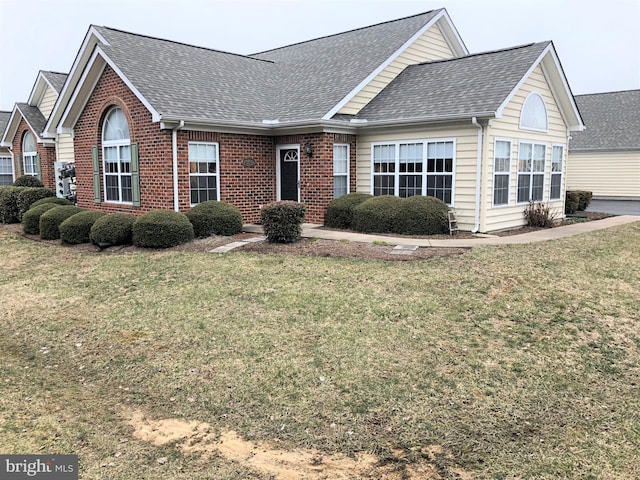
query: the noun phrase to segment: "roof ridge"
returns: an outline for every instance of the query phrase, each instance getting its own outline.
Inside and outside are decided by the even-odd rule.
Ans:
[[[40,70],[40,72],[45,73],[49,73],[61,75],[67,75],[68,77],[68,73],[61,72],[49,70]]]
[[[620,93],[640,92],[640,89],[628,89],[624,90],[617,90],[605,92],[598,92],[594,93],[580,94],[574,95],[574,97],[595,96],[593,95],[604,95]]]
[[[544,41],[542,42],[534,42],[511,47],[474,53],[463,56],[431,61],[424,62],[409,66],[423,65],[427,65],[456,61],[479,56],[505,52],[510,51],[526,48],[536,45],[541,44],[550,44],[552,41]]]
[[[268,53],[298,45],[333,37],[366,29],[382,25],[417,17],[442,10],[445,8],[440,8],[400,18],[381,22],[336,33],[310,39],[266,50],[249,54],[252,56]]]
[[[212,48],[195,45],[159,37],[131,32],[111,27],[95,25],[91,26],[97,27],[120,33],[122,33],[135,36],[174,44],[213,52],[225,54],[268,63],[274,63],[273,61],[257,58],[251,56],[230,52]]]

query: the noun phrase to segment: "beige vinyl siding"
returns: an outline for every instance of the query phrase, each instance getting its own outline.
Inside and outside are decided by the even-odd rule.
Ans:
[[[356,185],[356,192],[372,193],[371,177],[372,173],[372,144],[381,142],[426,141],[449,139],[455,140],[454,192],[453,205],[456,209],[460,230],[470,230],[474,227],[476,170],[477,154],[477,128],[437,129],[427,129],[376,134],[363,134],[359,136],[357,144]]]
[[[632,152],[572,152],[569,157],[567,168],[567,178],[566,185],[568,190],[587,190],[592,192],[595,197],[603,197],[640,198],[640,151]]]
[[[337,113],[355,115],[404,70],[408,65],[437,60],[452,58],[454,54],[446,41],[437,23],[425,32],[370,82]]]
[[[562,218],[564,214],[564,192],[559,200],[550,202],[551,162],[553,145],[564,145],[563,171],[561,193],[566,183],[567,141],[568,130],[542,69],[539,65],[534,70],[505,108],[502,118],[492,120],[492,125],[487,128],[484,146],[482,175],[483,181],[480,231],[495,231],[524,225],[523,213],[525,205],[517,203],[517,193],[518,153],[520,140],[546,144],[546,153],[543,203],[550,203],[555,218]],[[493,206],[493,176],[494,142],[496,138],[510,140],[512,144],[510,176],[509,206]],[[544,101],[547,112],[548,128],[546,132],[528,130],[520,128],[520,115],[523,105],[529,94],[534,92],[540,94]]]
[[[48,119],[52,111],[56,101],[58,97],[58,95],[51,87],[47,86],[47,88],[39,104],[38,103],[38,108],[46,120]]]
[[[59,134],[57,140],[57,161],[62,162],[74,162],[74,147],[73,140],[70,134]]]

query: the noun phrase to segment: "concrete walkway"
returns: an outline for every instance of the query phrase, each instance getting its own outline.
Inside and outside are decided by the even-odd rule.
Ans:
[[[468,248],[487,245],[525,244],[557,239],[640,221],[640,217],[624,215],[599,220],[540,230],[528,233],[501,237],[488,235],[480,235],[472,239],[456,239],[454,235],[450,240],[403,237],[398,237],[321,229],[321,225],[311,224],[303,224],[303,237],[333,240],[369,243],[377,242],[385,242],[390,245],[409,245],[421,247],[446,247]],[[263,234],[262,226],[249,224],[243,226],[243,231],[254,233]]]

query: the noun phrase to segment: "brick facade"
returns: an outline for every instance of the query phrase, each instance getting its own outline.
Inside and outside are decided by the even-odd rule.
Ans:
[[[45,187],[50,189],[56,192],[56,187],[54,175],[54,163],[56,160],[55,146],[46,146],[36,141],[36,149],[37,153],[40,157],[41,175],[40,179]],[[21,119],[12,143],[12,148],[14,156],[14,170],[16,179],[19,175],[18,172],[24,172],[24,165],[18,166],[17,162],[22,161],[23,145],[23,140],[26,133],[31,132],[35,140],[37,136],[32,130],[24,119]]]
[[[78,205],[84,208],[113,212],[117,211],[137,214],[156,209],[174,210],[172,130],[160,130],[160,124],[152,122],[151,114],[112,69],[107,65],[74,128],[74,145],[77,181]],[[307,222],[323,223],[326,205],[333,199],[333,143],[350,143],[351,191],[355,191],[356,136],[321,133],[274,137],[269,136],[177,130],[179,210],[184,212],[190,208],[190,188],[188,150],[189,142],[216,142],[219,146],[220,200],[238,207],[246,224],[260,221],[260,207],[276,200],[276,146],[286,144],[300,145],[300,200],[307,205]],[[141,207],[104,201],[101,139],[103,122],[106,115],[113,106],[121,107],[129,122],[130,141],[138,143],[141,201]],[[94,202],[93,169],[91,147],[98,146],[100,161],[101,203]],[[312,143],[313,155],[309,158],[304,151],[305,143]]]

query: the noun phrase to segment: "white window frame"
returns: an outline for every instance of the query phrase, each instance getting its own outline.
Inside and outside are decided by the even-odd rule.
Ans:
[[[548,115],[548,111],[544,99],[541,94],[535,92],[531,92],[527,97],[523,103],[520,115],[519,127],[523,130],[528,130],[542,132],[547,132],[549,123]],[[543,129],[535,126],[527,125],[524,123],[528,120],[525,117],[525,110],[529,104],[532,98],[538,98],[540,101],[543,108],[544,116],[544,121],[545,125]]]
[[[23,150],[22,155],[23,171],[23,175],[27,175],[32,176],[39,178],[39,173],[37,170],[37,143],[34,135],[30,132],[26,132],[23,138],[22,145]],[[25,142],[28,136],[29,136],[33,139],[34,147],[36,147],[36,150],[25,150]]]
[[[565,162],[565,156],[566,148],[564,144],[552,144],[551,151],[550,183],[549,184],[549,201],[561,201],[563,196],[562,194],[563,174]],[[560,167],[559,171],[554,171],[554,166],[555,160],[554,155],[554,151],[557,147],[562,149],[562,155],[560,159]],[[554,176],[560,177],[559,179],[560,181],[559,196],[555,198],[551,196],[552,194],[552,190],[553,180]]]
[[[375,189],[375,177],[392,176],[394,182],[393,195],[399,196],[400,184],[400,177],[403,175],[412,175],[408,173],[400,175],[400,145],[422,144],[422,172],[420,173],[422,180],[422,184],[421,195],[425,196],[427,191],[427,178],[431,176],[451,175],[451,203],[446,204],[452,207],[455,207],[456,178],[457,156],[457,143],[456,138],[436,138],[434,139],[422,139],[398,141],[388,141],[372,142],[371,147],[371,164],[370,192],[373,196]],[[451,143],[452,147],[452,168],[451,172],[428,172],[428,155],[429,145],[438,143]],[[393,166],[393,172],[375,172],[375,147],[386,146],[393,147],[393,163],[387,162]]]
[[[12,185],[15,180],[15,174],[14,169],[13,158],[10,156],[6,156],[2,155],[4,156],[0,156],[0,176],[5,176],[10,175],[11,177],[11,182],[5,185]],[[10,171],[3,171],[4,166],[3,168],[2,161],[6,161]]]
[[[501,138],[494,138],[493,165],[493,177],[492,200],[492,207],[499,208],[510,206],[511,202],[511,173],[513,165],[513,142],[511,139]],[[508,160],[509,164],[507,171],[497,170],[497,163],[496,158],[497,144],[498,142],[509,143],[509,156]],[[505,203],[496,204],[496,197],[495,193],[496,185],[496,176],[507,177],[507,202]]]
[[[128,201],[122,200],[123,196],[123,178],[129,178],[132,185],[131,162],[131,146],[129,125],[126,116],[120,107],[112,107],[105,116],[103,121],[101,137],[103,178],[104,198],[105,203],[115,203],[133,205],[133,185],[131,191],[132,200]],[[116,110],[121,110],[127,123],[127,127],[129,131],[129,138],[114,140],[105,140],[105,135],[108,117]],[[117,154],[117,172],[107,172],[106,150],[114,147]],[[107,198],[108,191],[107,184],[107,177],[116,177],[118,180],[118,199],[116,200]],[[129,172],[122,172],[122,163],[124,163],[121,157],[121,147],[129,147]],[[111,161],[108,163],[115,163]]]
[[[341,195],[350,194],[350,145],[342,143],[335,143],[333,147],[333,168],[334,188],[333,199],[340,197],[336,195],[336,188],[335,181],[336,177],[345,178],[346,182],[346,192]],[[336,173],[336,148],[346,149],[346,172],[342,173]]]
[[[220,147],[218,142],[190,141],[188,144],[188,157],[189,179],[190,183],[189,186],[189,192],[190,204],[192,207],[198,204],[191,202],[192,195],[191,182],[191,178],[206,178],[215,177],[216,189],[216,198],[208,200],[220,201]],[[192,146],[199,146],[197,145],[208,146],[213,146],[215,154],[214,155],[213,161],[206,161],[207,164],[211,163],[215,164],[215,173],[205,172],[191,172],[191,163],[206,163],[199,159],[192,160],[190,155]]]
[[[538,202],[544,202],[544,197],[545,185],[546,167],[548,151],[548,145],[545,143],[526,140],[520,140],[518,149],[517,170],[516,193],[516,203],[521,205],[523,204],[527,204],[531,201]],[[530,169],[526,171],[521,171],[520,168],[521,153],[523,144],[531,145],[531,162]],[[529,198],[526,200],[519,200],[519,192],[520,176],[529,174]],[[535,156],[535,146],[540,146],[544,147],[543,170],[539,171],[534,170]],[[532,196],[533,188],[533,181],[535,176],[542,177],[542,198],[533,200]]]

